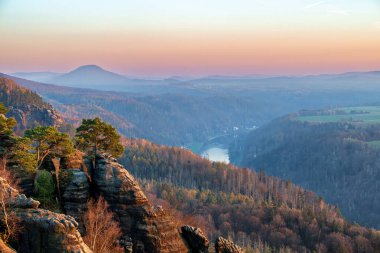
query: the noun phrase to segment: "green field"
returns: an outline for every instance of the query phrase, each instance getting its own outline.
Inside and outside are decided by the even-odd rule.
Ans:
[[[380,149],[380,140],[375,140],[377,141],[372,141],[366,142],[369,146],[375,149]]]
[[[375,123],[380,123],[380,106],[366,106],[362,107],[349,107],[339,108],[331,110],[322,111],[322,115],[309,115],[311,116],[305,115],[294,118],[299,121],[308,122],[318,123],[339,122],[344,121],[357,122],[370,123],[368,124]]]

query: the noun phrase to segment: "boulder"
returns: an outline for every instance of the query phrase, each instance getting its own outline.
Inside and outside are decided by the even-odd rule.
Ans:
[[[28,208],[37,209],[40,204],[40,202],[35,200],[31,198],[27,198],[24,194],[20,194],[16,197],[15,197],[11,203],[12,206],[19,208],[26,209]]]
[[[103,196],[110,206],[110,208],[118,218],[124,235],[132,238],[133,252],[145,253],[167,253],[188,252],[188,250],[178,231],[172,219],[160,208],[153,208],[139,186],[137,182],[129,172],[112,157],[106,154],[102,154],[97,156],[95,168],[92,168],[92,178],[94,185],[94,191]]]
[[[181,226],[182,235],[191,250],[192,253],[208,253],[209,241],[200,228],[197,228],[189,226],[183,226],[182,228]]]
[[[215,252],[218,253],[244,253],[244,251],[238,246],[233,243],[233,242],[222,237],[218,237],[215,243]]]
[[[43,209],[16,209],[15,213],[20,218],[23,230],[18,241],[17,252],[34,253],[39,253],[41,252],[52,253],[71,252],[86,253],[92,252],[84,242],[78,230],[77,231],[78,224],[73,217],[67,215],[54,213]]]

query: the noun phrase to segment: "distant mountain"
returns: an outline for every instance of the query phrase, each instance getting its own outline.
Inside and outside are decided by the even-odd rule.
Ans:
[[[302,91],[337,91],[342,92],[356,90],[377,90],[380,86],[380,71],[373,71],[369,72],[353,72],[338,74],[311,75],[307,76],[251,76],[231,77],[215,76],[207,77],[191,80],[192,84],[197,87],[213,86],[226,87],[230,87],[234,86],[235,88],[244,89],[269,90]]]
[[[295,91],[299,92],[334,91],[341,93],[347,91],[359,91],[377,90],[380,85],[380,71],[358,72],[350,72],[338,74],[328,74],[301,76],[261,75],[229,76],[217,75],[195,78],[184,76],[175,76],[163,79],[159,78],[140,78],[121,75],[104,69],[95,65],[83,65],[67,73],[35,72],[15,72],[14,76],[34,81],[73,87],[112,91],[121,91],[148,94],[183,93],[189,94],[194,92],[197,88],[204,89],[212,89],[231,88],[242,90],[249,89],[249,90],[272,91]]]
[[[88,88],[100,90],[115,91],[124,91],[138,93],[156,93],[175,92],[182,89],[181,87],[175,85],[182,83],[182,80],[173,78],[164,79],[154,78],[140,78],[122,75],[108,71],[96,65],[83,65],[67,73],[41,72],[17,72],[10,75],[32,81],[79,88]]]
[[[90,87],[94,85],[121,85],[127,83],[128,79],[121,75],[105,70],[99,66],[93,65],[86,65],[77,68],[71,72],[54,77],[48,81],[49,83],[70,86]]]

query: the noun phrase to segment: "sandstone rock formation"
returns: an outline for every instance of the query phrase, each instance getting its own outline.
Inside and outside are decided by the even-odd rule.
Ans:
[[[43,209],[21,209],[16,211],[17,216],[21,219],[22,224],[24,228],[19,240],[18,251],[27,253],[42,252],[50,253],[69,252],[93,252],[84,243],[80,234],[77,228],[78,224],[72,217],[67,215],[54,213]]]
[[[18,123],[17,127],[16,132],[25,130],[31,127],[35,127],[36,125],[41,123],[45,126],[57,126],[63,122],[63,120],[57,112],[53,109],[43,108],[33,105],[27,105],[25,106],[15,107],[11,106],[8,114],[6,114],[10,117],[14,117]]]
[[[187,248],[172,220],[161,208],[153,208],[137,183],[129,172],[113,158],[105,154],[97,156],[96,163],[96,167],[92,169],[94,187],[98,193],[106,199],[114,213],[116,214],[120,222],[124,235],[132,238],[133,248],[133,252],[159,253],[171,253],[188,252]]]
[[[209,241],[200,228],[197,228],[189,226],[183,226],[182,228],[181,226],[182,235],[187,243],[192,253],[208,253]]]
[[[222,237],[218,237],[215,243],[215,249],[216,253],[244,253],[244,251],[239,247],[233,243],[233,242]]]
[[[80,234],[77,229],[78,223],[70,216],[55,213],[42,209],[38,209],[39,202],[25,196],[9,185],[5,179],[0,178],[0,187],[2,196],[6,197],[7,200],[6,205],[11,208],[18,218],[22,229],[19,238],[14,246],[18,252],[33,253],[52,253],[69,252],[88,253],[93,252],[84,243]]]
[[[84,172],[78,169],[67,170],[70,175],[70,180],[64,187],[62,195],[62,200],[64,209],[66,214],[71,216],[75,218],[75,219],[79,224],[79,229],[82,233],[84,232],[83,223],[83,217],[86,210],[86,204],[89,199],[90,192],[89,191],[89,184],[87,176]]]

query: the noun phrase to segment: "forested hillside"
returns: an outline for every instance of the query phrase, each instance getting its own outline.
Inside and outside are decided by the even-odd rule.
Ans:
[[[43,101],[41,97],[35,93],[25,88],[20,86],[10,79],[0,77],[0,102],[4,104],[7,107],[9,107],[9,111],[7,115],[15,118],[18,123],[17,127],[16,132],[20,133],[26,129],[34,127],[40,125],[55,125],[57,126],[62,124],[63,120],[60,116],[51,105]]]
[[[196,155],[185,149],[157,145],[144,140],[127,140],[126,145],[126,152],[120,161],[143,183],[145,191],[149,192],[158,203],[170,206],[178,211],[177,215],[196,224],[203,226],[211,238],[220,235],[231,237],[249,251],[261,244],[277,249],[291,249],[297,252],[309,251],[330,252],[377,252],[380,246],[380,237],[376,231],[353,225],[340,216],[339,211],[333,206],[326,204],[323,200],[313,193],[296,186],[289,181],[285,181],[249,170],[221,163],[213,163]]]
[[[378,212],[380,200],[379,188],[380,169],[379,150],[380,130],[378,107],[361,107],[314,111],[305,111],[276,120],[242,138],[232,145],[230,149],[230,157],[233,162],[240,165],[263,170],[268,174],[291,180],[307,189],[313,190],[320,195],[328,202],[339,206],[344,216],[351,220],[367,226],[379,228],[380,224],[380,216]]]

